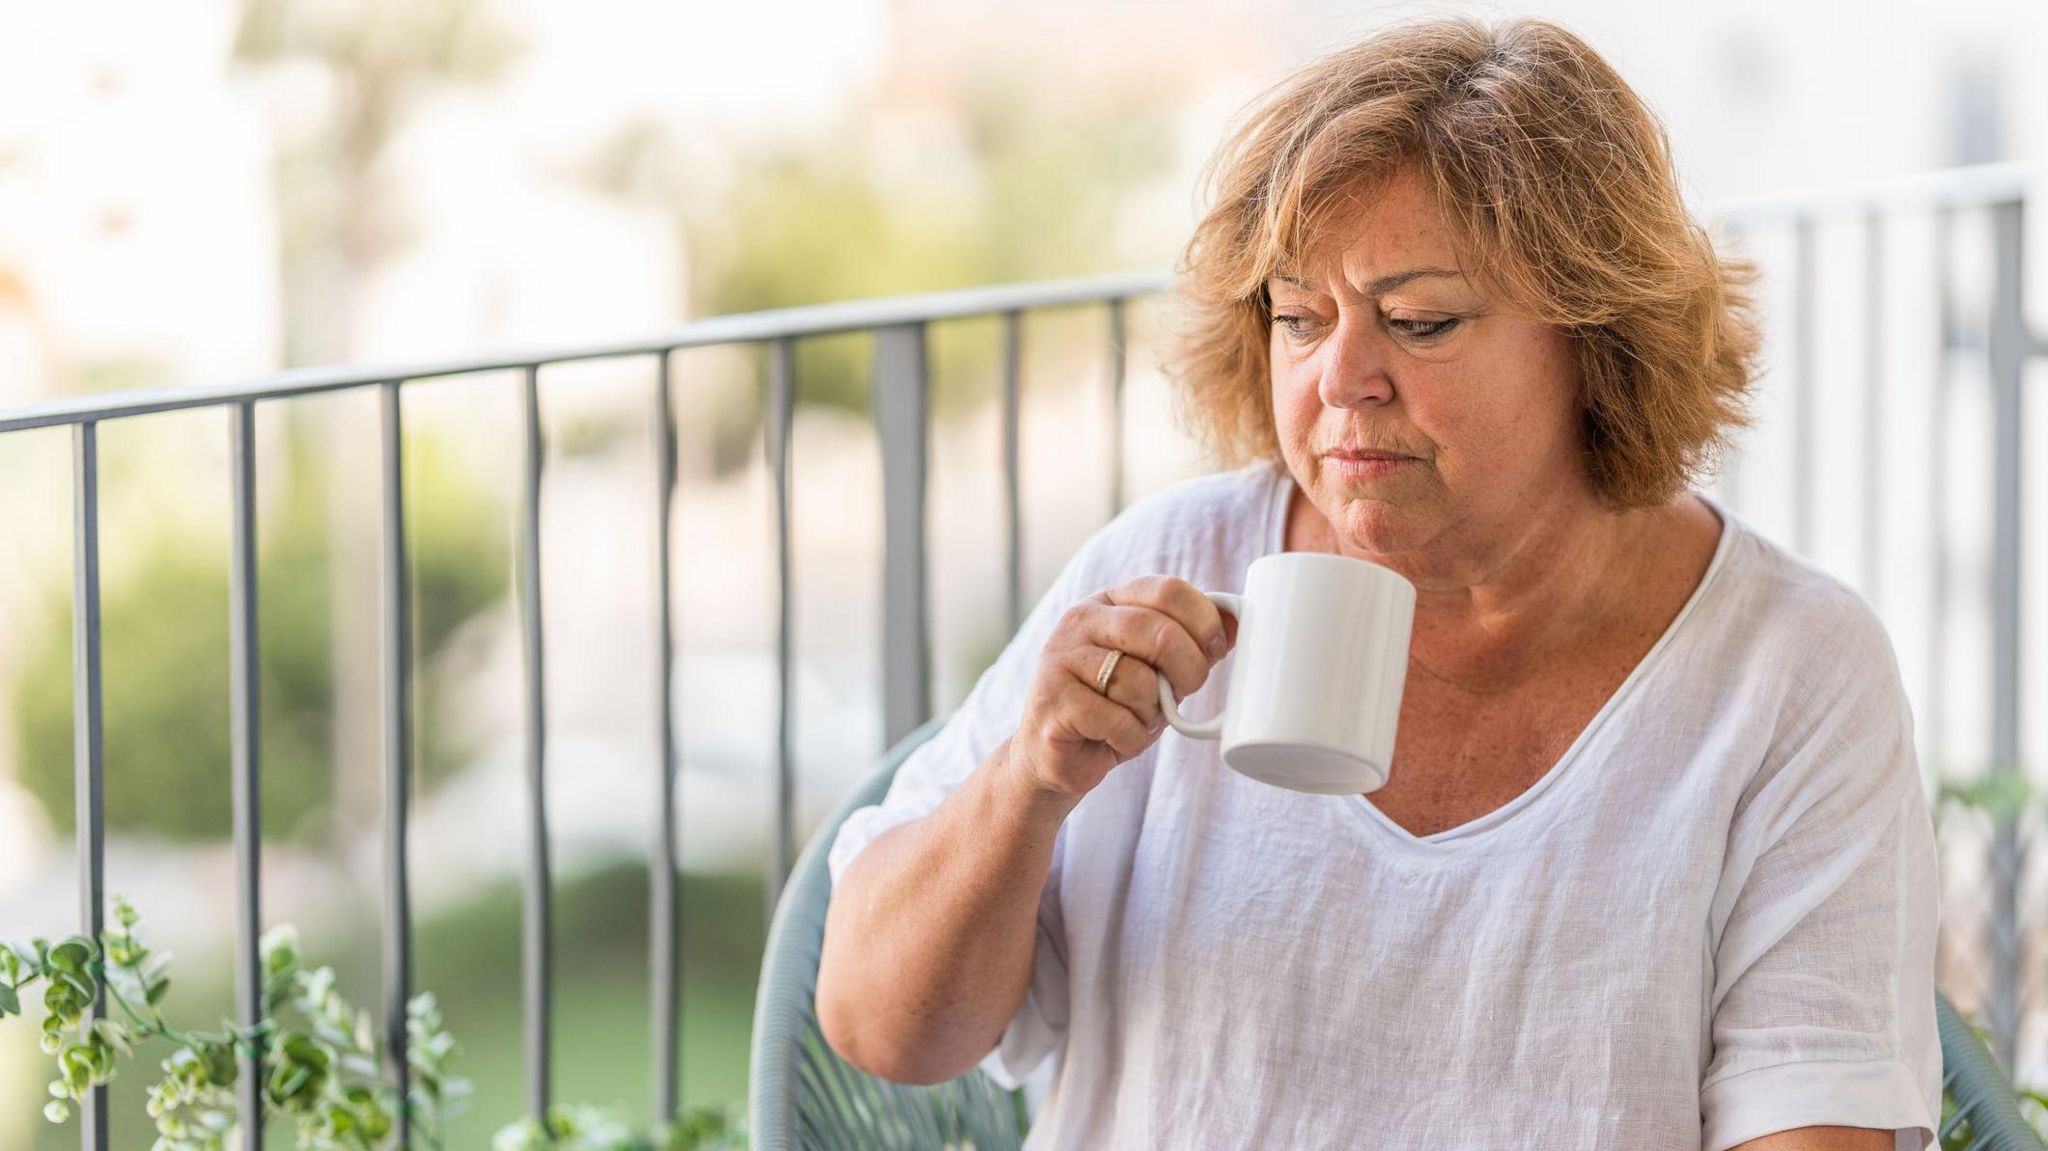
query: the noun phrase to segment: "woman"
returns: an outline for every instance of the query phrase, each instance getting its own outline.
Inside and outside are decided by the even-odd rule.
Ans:
[[[1083,547],[944,730],[906,762],[885,803],[850,818],[830,855],[835,883],[816,1004],[827,1037],[855,1065],[895,1080],[938,1082],[979,1064],[1008,1084],[1056,1057],[1032,1148],[1753,1148],[1823,1151],[1925,1146],[1939,1107],[1940,1056],[1932,1009],[1935,862],[1906,703],[1886,633],[1858,597],[1687,489],[1741,421],[1758,345],[1742,266],[1721,258],[1682,208],[1661,128],[1619,77],[1586,45],[1554,24],[1447,21],[1402,26],[1311,65],[1282,85],[1227,143],[1212,167],[1215,204],[1189,243],[1180,284],[1188,312],[1174,366],[1187,417],[1237,470],[1179,485],[1128,510]],[[1162,735],[1154,668],[1203,716],[1224,696],[1233,627],[1195,589],[1239,590],[1250,560],[1276,550],[1334,551],[1398,570],[1419,590],[1391,779],[1371,796],[1318,797],[1270,787],[1225,769],[1213,743]]]

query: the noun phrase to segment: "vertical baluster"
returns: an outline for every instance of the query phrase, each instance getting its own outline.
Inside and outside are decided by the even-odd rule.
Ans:
[[[1740,514],[1744,512],[1742,439],[1734,438],[1729,441],[1725,456],[1720,461],[1719,487],[1722,501],[1730,511]],[[1743,247],[1748,232],[1740,217],[1726,220],[1723,226],[1724,241],[1721,250],[1725,258],[1732,260],[1744,258]]]
[[[1006,585],[1009,632],[1014,633],[1022,621],[1024,613],[1022,577],[1022,530],[1020,436],[1021,376],[1021,315],[1013,309],[1003,315],[1002,408],[1002,463],[1004,475],[1007,538],[1006,543]]]
[[[1125,507],[1125,380],[1127,363],[1125,301],[1119,298],[1108,301],[1109,346],[1112,402],[1112,422],[1110,460],[1112,476],[1112,512],[1119,512]]]
[[[791,543],[789,446],[792,429],[795,382],[792,339],[785,337],[769,343],[769,404],[764,428],[766,457],[773,488],[777,561],[777,736],[767,897],[770,922],[790,867],[792,855],[794,774],[793,753],[793,648],[792,617],[793,599]]]
[[[235,963],[237,1024],[246,1029],[256,1028],[264,1016],[262,967],[259,952],[261,927],[260,860],[261,853],[257,553],[256,546],[254,404],[246,399],[230,406],[232,529],[230,579],[231,737],[233,830],[236,880]],[[244,1151],[263,1151],[262,1037],[255,1038],[255,1049],[243,1054],[237,1088],[240,1127]]]
[[[545,685],[540,554],[540,507],[544,451],[538,393],[538,366],[524,368],[521,391],[523,426],[520,585],[520,620],[523,640],[526,737],[525,775],[527,784],[529,841],[524,881],[523,974],[528,1109],[534,1116],[544,1116],[549,1105],[551,1037],[551,983],[550,979],[551,895],[545,784],[546,740]]]
[[[1947,620],[1950,578],[1948,506],[1949,461],[1948,428],[1952,362],[1961,342],[1955,306],[1951,249],[1954,212],[1944,205],[1936,213],[1932,258],[1935,272],[1940,343],[1932,389],[1929,424],[1931,569],[1927,643],[1928,656],[1926,743],[1938,771],[1945,776],[1953,769],[1947,761],[1946,733],[1948,639]]]
[[[412,971],[408,831],[412,773],[411,612],[404,510],[401,381],[388,381],[380,385],[381,514],[380,637],[383,688],[382,729],[384,780],[384,870],[382,979],[384,999],[385,1057],[399,1099],[398,1148],[412,1147],[408,1015]]]
[[[657,496],[655,526],[658,667],[657,676],[658,752],[656,840],[650,862],[650,933],[653,1013],[654,1101],[656,1120],[671,1120],[676,1113],[678,1085],[679,939],[680,925],[675,809],[677,764],[673,694],[674,650],[671,613],[671,519],[676,476],[676,440],[670,397],[671,355],[665,351],[660,356],[655,386],[654,425]]]
[[[1885,340],[1884,315],[1885,276],[1884,221],[1880,209],[1872,205],[1864,219],[1865,266],[1864,277],[1865,376],[1862,421],[1861,567],[1864,594],[1874,605],[1881,600],[1883,579],[1882,522],[1883,493]]]
[[[1993,551],[1990,584],[1992,614],[1991,721],[1993,771],[2000,774],[2018,773],[2020,717],[2018,691],[2020,677],[2022,532],[2023,373],[2030,344],[2023,299],[2023,204],[2017,199],[1993,205],[1991,215],[1995,251],[1988,351],[1992,406]],[[1990,1015],[1996,1054],[2007,1068],[2015,1066],[2022,959],[2017,915],[2020,849],[2016,816],[2006,814],[1997,823],[1994,846],[1994,984]]]
[[[104,876],[103,729],[102,725],[101,624],[99,578],[97,422],[87,421],[76,425],[74,435],[74,584],[73,617],[75,828],[78,852],[81,933],[97,939],[103,928]],[[107,1151],[109,1135],[106,1088],[94,1087],[80,1108],[80,1138],[83,1151]],[[87,1009],[86,1018],[94,1021],[104,1016],[105,996],[103,991]]]
[[[1812,511],[1816,444],[1815,425],[1816,356],[1817,336],[1815,332],[1816,250],[1815,224],[1812,218],[1802,213],[1795,221],[1794,289],[1793,470],[1793,539],[1795,550],[1804,556],[1812,553]]]
[[[883,465],[884,545],[883,615],[884,739],[890,746],[924,722],[930,715],[930,670],[927,613],[927,555],[925,521],[927,474],[927,417],[929,376],[925,325],[908,323],[875,332],[874,407]]]

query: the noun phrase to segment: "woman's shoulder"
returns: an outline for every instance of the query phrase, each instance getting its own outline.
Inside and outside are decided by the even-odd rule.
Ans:
[[[1744,523],[1739,517],[1730,517],[1729,526],[1736,536],[1730,541],[1729,572],[1739,597],[1745,602],[1745,615],[1779,635],[1823,633],[1853,639],[1862,643],[1890,645],[1883,623],[1868,601],[1844,580]]]
[[[1798,553],[1730,518],[1735,531],[1715,598],[1707,649],[1689,682],[1718,713],[1713,722],[1739,746],[1754,749],[1731,815],[1758,851],[1802,817],[1818,828],[1856,826],[1878,829],[1922,788],[1910,701],[1889,634],[1878,612],[1848,583]]]
[[[1077,557],[1098,578],[1159,572],[1187,576],[1210,575],[1220,568],[1240,568],[1273,548],[1289,479],[1284,467],[1273,461],[1259,461],[1239,468],[1184,479],[1147,495],[1125,508],[1088,540]]]
[[[1724,659],[1750,683],[1763,688],[1776,707],[1798,712],[1837,712],[1846,705],[1886,707],[1904,706],[1902,681],[1891,638],[1882,619],[1865,598],[1847,582],[1718,508],[1732,533],[1716,593],[1715,634]]]

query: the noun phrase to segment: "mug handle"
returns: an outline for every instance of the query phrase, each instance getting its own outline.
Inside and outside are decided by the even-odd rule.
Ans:
[[[1184,717],[1178,709],[1170,682],[1164,673],[1160,672],[1158,676],[1160,700],[1164,716],[1174,729],[1186,737],[1215,740],[1221,737],[1227,706],[1214,717],[1205,721],[1193,721]],[[1242,627],[1243,623],[1242,598],[1235,594],[1219,592],[1203,592],[1221,610],[1237,617],[1240,623],[1239,644],[1243,642]]]

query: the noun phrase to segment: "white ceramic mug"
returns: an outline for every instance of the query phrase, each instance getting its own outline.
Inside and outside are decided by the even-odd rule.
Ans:
[[[1166,676],[1159,676],[1160,699],[1167,722],[1187,737],[1221,740],[1223,762],[1244,775],[1279,787],[1320,794],[1370,793],[1385,784],[1393,750],[1410,643],[1416,594],[1412,583],[1389,569],[1349,557],[1317,552],[1284,552],[1261,557],[1249,566],[1244,594],[1204,592],[1218,607],[1239,619],[1232,668],[1223,712],[1209,721],[1190,721],[1179,712]]]

